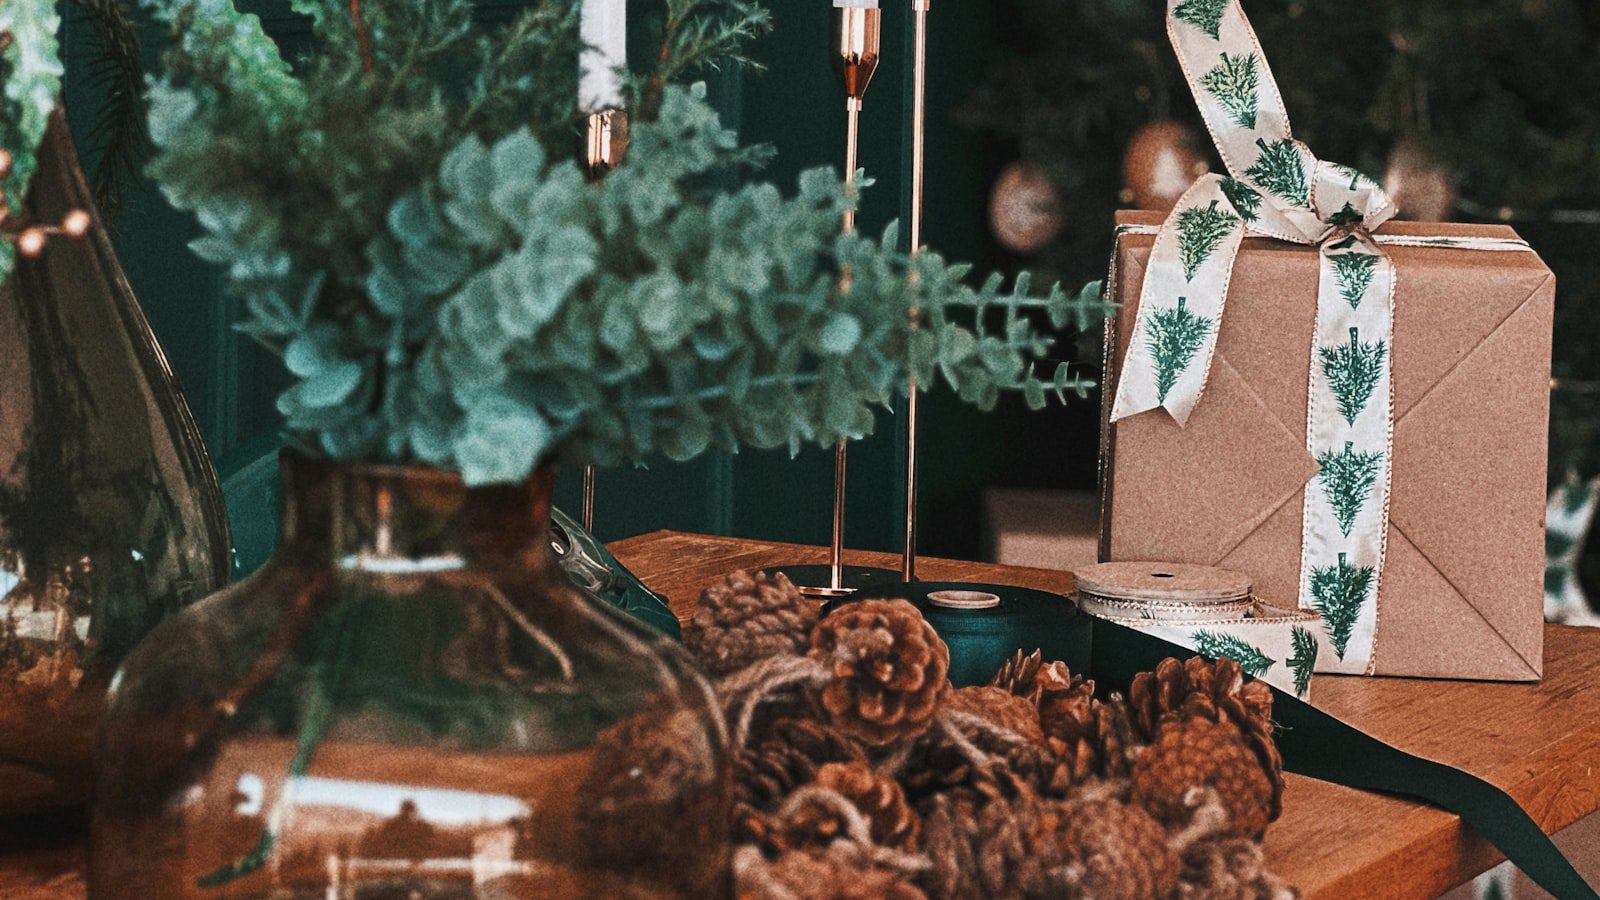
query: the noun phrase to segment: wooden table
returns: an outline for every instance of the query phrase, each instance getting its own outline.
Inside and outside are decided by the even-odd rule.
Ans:
[[[1544,682],[1535,685],[1318,677],[1317,704],[1395,746],[1472,771],[1510,792],[1547,831],[1554,832],[1600,809],[1600,631],[1547,625]],[[1415,804],[1290,775],[1283,818],[1268,832],[1267,851],[1271,868],[1301,888],[1309,900],[1360,898],[1434,898],[1498,862],[1495,851],[1450,814]],[[682,618],[702,588],[727,571],[787,562],[826,562],[823,548],[665,532],[620,541],[610,547],[625,565],[670,600]],[[82,846],[76,829],[41,827],[24,848],[0,851],[0,898],[7,900],[72,900],[82,897]],[[918,566],[925,579],[1004,583],[1062,592],[1070,591],[1071,576],[1060,572],[925,558]],[[850,563],[893,567],[898,559],[885,554],[851,553]]]

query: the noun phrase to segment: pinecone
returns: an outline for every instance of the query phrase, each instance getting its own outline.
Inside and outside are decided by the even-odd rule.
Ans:
[[[827,667],[832,678],[820,693],[821,704],[832,722],[843,731],[877,747],[920,735],[932,722],[943,694],[948,690],[949,649],[913,606],[904,600],[866,600],[844,606],[821,621],[812,631],[810,656]]]
[[[1237,662],[1225,658],[1211,663],[1197,656],[1182,662],[1170,658],[1162,661],[1153,672],[1136,674],[1130,687],[1128,701],[1133,721],[1146,742],[1154,742],[1164,714],[1182,710],[1194,696],[1205,697],[1216,711],[1216,718],[1225,717],[1235,722],[1246,734],[1258,733],[1271,737],[1272,692],[1268,684],[1255,680],[1246,680]]]
[[[810,633],[820,617],[820,606],[804,598],[785,575],[737,571],[726,576],[723,581],[707,588],[700,596],[697,609],[683,630],[683,642],[711,675],[721,677],[772,656],[805,653]]]
[[[1059,839],[1065,850],[1066,865],[1042,871],[1035,882],[1038,896],[1075,896],[1117,898],[1121,900],[1164,900],[1178,887],[1179,861],[1169,845],[1166,830],[1141,808],[1113,798],[1095,798],[1069,802],[1057,821]]]
[[[813,782],[824,764],[865,762],[866,756],[861,746],[825,724],[807,719],[784,719],[774,724],[760,743],[739,753],[734,764],[734,828],[736,841],[763,841],[773,828],[769,817],[796,788]]]
[[[1281,811],[1281,776],[1276,778],[1264,768],[1243,732],[1230,720],[1217,721],[1203,714],[1169,713],[1163,720],[1156,742],[1142,753],[1132,767],[1133,800],[1168,826],[1180,827],[1187,823],[1193,808],[1187,799],[1194,788],[1214,788],[1228,814],[1227,834],[1258,839]]]
[[[1177,896],[1182,900],[1298,900],[1300,893],[1266,868],[1261,845],[1251,840],[1232,838],[1199,842],[1183,854],[1183,868]]]
[[[1144,749],[1131,722],[1125,702],[1116,694],[1106,701],[1095,700],[1081,694],[1068,703],[1065,697],[1053,707],[1051,724],[1046,733],[1050,746],[1074,784],[1092,778],[1124,779],[1130,775],[1133,758]]]
[[[957,790],[932,795],[924,801],[923,851],[932,865],[921,881],[931,896],[947,900],[983,900],[1024,896],[1019,874],[1030,856],[1038,853],[1039,820],[1052,812],[1037,796],[1014,780],[1003,776],[999,778],[983,778]]]
[[[794,850],[782,853],[770,860],[755,846],[740,847],[735,856],[735,891],[739,900],[876,900],[926,900],[925,894],[902,872],[876,862],[843,843],[821,853]]]
[[[1062,794],[1071,786],[1071,773],[1061,769],[1039,725],[1037,713],[1030,701],[993,686],[959,688],[947,693],[941,708],[949,717],[948,726],[954,728],[969,746],[964,750],[951,735],[937,729],[921,736],[909,759],[903,779],[914,795],[961,785],[981,773],[975,770],[998,764],[1039,790]],[[972,748],[989,758],[985,765],[978,765],[971,755]]]
[[[921,819],[908,803],[899,784],[891,777],[879,774],[864,762],[827,763],[818,769],[812,786],[836,795],[855,808],[866,821],[871,842],[879,846],[908,851],[915,849],[920,835]],[[803,799],[785,813],[773,836],[773,842],[779,849],[826,848],[837,839],[848,835],[849,823],[836,807],[816,799]]]

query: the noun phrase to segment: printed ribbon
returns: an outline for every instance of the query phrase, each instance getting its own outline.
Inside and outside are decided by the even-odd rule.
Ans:
[[[1374,667],[1379,591],[1388,528],[1393,427],[1392,349],[1395,270],[1383,243],[1490,250],[1528,250],[1524,242],[1498,239],[1400,238],[1372,234],[1397,212],[1394,203],[1373,180],[1348,167],[1318,160],[1304,144],[1292,138],[1287,111],[1256,37],[1237,0],[1168,0],[1168,35],[1230,177],[1204,175],[1184,194],[1156,236],[1139,302],[1135,330],[1121,370],[1111,421],[1163,407],[1182,426],[1200,401],[1210,372],[1234,262],[1246,234],[1319,247],[1320,277],[1308,387],[1307,448],[1321,469],[1305,486],[1299,606],[1322,615],[1334,653],[1323,655],[1317,670],[1370,674]]]

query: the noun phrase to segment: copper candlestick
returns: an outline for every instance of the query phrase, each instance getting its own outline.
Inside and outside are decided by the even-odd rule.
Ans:
[[[585,163],[590,181],[597,181],[620,163],[627,144],[627,117],[625,111],[613,109],[591,113],[588,117],[585,141]],[[592,463],[582,468],[581,513],[580,517],[583,528],[592,533],[594,526],[594,512],[597,476],[597,469]]]
[[[912,0],[914,16],[911,196],[909,219],[909,247],[913,256],[921,252],[924,199],[925,165],[927,55],[927,16],[931,0]],[[915,581],[917,538],[919,390],[914,372],[908,382],[905,458],[905,526],[901,573],[903,581]],[[912,327],[917,327],[921,312],[914,306],[912,310]]]
[[[857,183],[860,115],[866,91],[880,62],[882,12],[877,0],[834,0],[834,67],[844,88],[846,113],[845,182],[853,193]],[[847,442],[841,439],[836,445],[832,528],[828,563],[824,572],[813,566],[780,566],[773,569],[789,574],[802,593],[812,597],[829,598],[850,595],[859,585],[892,581],[895,574],[888,570],[844,566],[843,561],[847,489]],[[841,225],[846,233],[855,228],[855,211],[845,211]],[[841,274],[841,289],[848,289],[851,274],[846,271]]]

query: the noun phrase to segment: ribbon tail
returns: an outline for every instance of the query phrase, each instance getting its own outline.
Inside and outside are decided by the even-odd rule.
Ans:
[[[1216,350],[1220,325],[1234,265],[1247,229],[1248,218],[1229,196],[1222,175],[1204,175],[1183,195],[1159,230],[1147,263],[1139,297],[1135,325],[1117,379],[1117,393],[1110,419],[1114,422],[1152,409],[1165,409],[1180,427],[1185,425],[1203,395]]]

